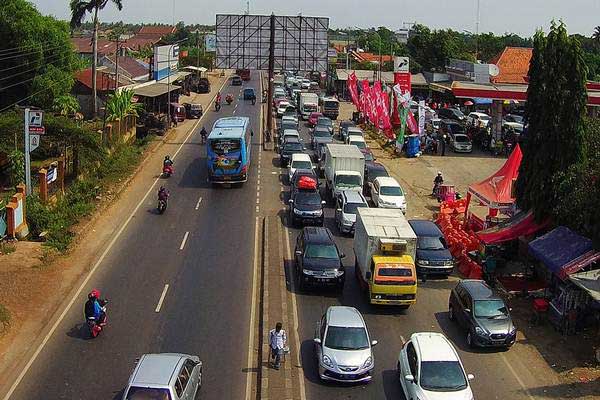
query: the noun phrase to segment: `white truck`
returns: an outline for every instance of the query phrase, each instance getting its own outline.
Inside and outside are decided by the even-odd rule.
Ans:
[[[361,192],[363,184],[365,161],[364,156],[360,150],[355,145],[335,144],[327,144],[324,153],[324,158],[320,164],[324,166],[324,174],[326,181],[326,193],[333,203],[337,195],[343,190],[353,190]]]
[[[307,120],[312,112],[318,112],[319,99],[317,94],[309,92],[301,92],[299,95],[299,109],[303,120]]]
[[[324,116],[328,117],[333,120],[337,120],[339,113],[339,101],[334,97],[323,97],[320,99],[321,107],[321,112]]]
[[[368,291],[370,304],[395,305],[405,309],[416,302],[417,286],[417,279],[415,264],[417,237],[400,209],[361,208],[357,208],[357,217],[355,228],[354,244],[355,262],[355,274],[362,289]]]

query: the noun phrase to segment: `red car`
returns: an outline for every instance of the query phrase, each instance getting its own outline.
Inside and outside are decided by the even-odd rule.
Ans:
[[[313,127],[316,126],[317,122],[319,117],[322,117],[323,114],[319,112],[312,112],[309,116],[308,121],[309,125]]]

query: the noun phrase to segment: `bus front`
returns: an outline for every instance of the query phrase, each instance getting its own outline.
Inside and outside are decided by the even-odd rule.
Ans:
[[[209,137],[207,150],[208,176],[209,181],[213,183],[241,183],[247,181],[247,163],[245,147],[243,136],[238,137]]]

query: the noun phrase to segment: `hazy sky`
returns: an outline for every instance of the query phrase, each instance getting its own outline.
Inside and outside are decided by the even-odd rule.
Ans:
[[[385,26],[391,29],[401,28],[404,22],[416,21],[435,28],[475,31],[477,0],[254,0],[250,0],[250,13],[288,15],[323,16],[330,17],[330,27],[362,27]],[[540,27],[547,29],[552,19],[563,19],[570,33],[591,34],[595,26],[600,25],[600,0],[480,0],[480,32],[504,33],[509,32],[530,36]],[[246,10],[246,0],[123,0],[124,9],[119,13],[111,3],[100,15],[101,21],[156,22],[169,23],[182,20],[186,23],[198,23],[215,24],[215,13],[240,13]],[[65,19],[69,17],[68,0],[32,0],[41,12]]]

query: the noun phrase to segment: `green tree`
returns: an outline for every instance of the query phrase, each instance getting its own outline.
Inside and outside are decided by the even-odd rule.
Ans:
[[[18,102],[43,107],[51,106],[53,97],[69,93],[73,83],[73,72],[79,68],[80,64],[71,44],[68,24],[49,16],[42,16],[28,0],[2,0],[0,4],[0,51],[0,68],[3,72],[0,78],[0,111]]]
[[[99,23],[98,16],[99,11],[104,9],[109,2],[109,0],[71,0],[70,3],[71,15],[71,19],[70,23],[72,28],[80,26],[88,13],[92,14],[93,22],[93,26],[92,49],[93,53],[92,68],[93,116],[96,117],[97,113],[97,73],[98,53],[97,48]],[[110,0],[116,6],[119,11],[122,10],[122,0]]]
[[[592,37],[599,45],[600,43],[600,26],[596,26],[593,33]]]
[[[72,116],[77,113],[80,109],[80,105],[75,97],[71,95],[64,95],[55,98],[53,104],[53,108],[52,106],[53,111],[63,116]]]
[[[585,147],[584,143],[585,127],[584,115],[587,101],[586,82],[587,73],[582,49],[578,40],[568,36],[565,26],[562,22],[557,24],[553,22],[547,38],[542,32],[537,32],[534,39],[534,48],[529,73],[529,84],[526,111],[529,122],[527,137],[523,151],[523,159],[516,185],[517,201],[520,208],[526,210],[533,210],[535,216],[539,220],[550,215],[560,200],[553,186],[553,179],[556,174],[583,160],[585,156]]]

